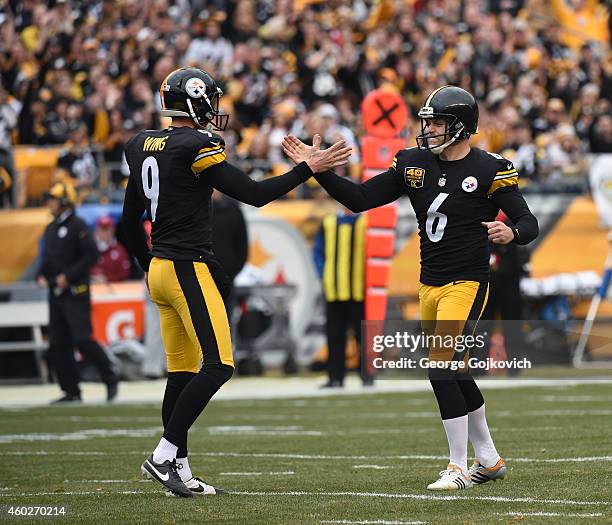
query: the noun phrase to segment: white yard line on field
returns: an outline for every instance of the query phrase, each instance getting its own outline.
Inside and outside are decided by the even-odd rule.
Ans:
[[[554,505],[609,506],[612,502],[606,501],[586,501],[559,499],[542,499],[531,497],[478,496],[460,495],[414,494],[394,493],[358,492],[322,492],[300,491],[275,492],[253,491],[231,491],[231,495],[247,496],[280,497],[289,496],[294,497],[301,496],[326,497],[373,498],[404,499],[430,501],[456,501],[460,500],[475,501],[484,501],[510,503],[529,503]],[[108,495],[156,494],[152,491],[134,491],[123,490],[119,491],[82,491],[11,493],[0,493],[0,498],[55,496],[67,496]]]
[[[399,521],[377,520],[323,520],[319,522],[322,524],[342,524],[377,525],[424,525],[430,522],[422,521]]]
[[[300,426],[278,426],[272,427],[268,426],[246,425],[221,425],[219,426],[212,426],[208,428],[208,432],[212,435],[251,436],[255,435],[270,436],[323,436],[325,433],[321,431],[305,430]]]
[[[554,403],[563,402],[590,402],[597,401],[608,402],[612,402],[612,396],[590,395],[541,395],[537,396],[533,396],[533,400],[537,401],[550,402],[556,402]]]
[[[101,491],[97,490],[95,491],[74,491],[52,492],[24,493],[4,494],[0,494],[0,498],[6,497],[10,497],[14,498],[18,497],[30,497],[53,496],[78,496],[101,495],[123,495],[146,494],[154,494],[156,493],[151,491],[135,490],[107,491]]]
[[[575,416],[590,415],[607,416],[612,415],[612,410],[608,409],[561,409],[557,410],[542,410],[522,412],[516,415],[525,416],[523,415],[540,417],[557,416]]]
[[[397,468],[397,466],[381,465],[374,465],[376,464],[369,465],[366,464],[362,465],[353,465],[352,469],[370,469],[377,470],[390,469]]]
[[[100,480],[93,479],[89,480],[64,480],[64,483],[78,483],[76,484],[85,483],[98,483],[102,484],[111,483],[128,483],[139,482],[148,483],[152,480],[148,479],[135,480],[119,479],[112,479]]]
[[[264,475],[279,476],[295,475],[295,471],[281,471],[277,472],[222,472],[217,475],[224,476],[260,476]]]
[[[604,501],[582,501],[558,499],[541,499],[530,497],[477,496],[412,494],[391,493],[349,492],[310,492],[302,491],[280,492],[262,492],[240,491],[232,491],[232,494],[238,495],[257,496],[318,496],[341,497],[365,497],[378,498],[401,499],[427,500],[448,501],[464,500],[485,501],[515,503],[513,502],[530,503],[574,505],[610,505],[612,502]]]
[[[383,456],[348,455],[326,455],[279,453],[250,453],[228,452],[190,452],[190,456],[252,458],[320,460],[428,460],[436,461],[449,460],[447,455],[405,455]],[[113,452],[91,451],[50,451],[41,450],[37,451],[2,451],[3,456],[52,456],[57,455],[64,456],[68,455],[81,456],[137,456],[148,455],[151,451],[119,451]],[[531,463],[568,463],[591,462],[612,462],[612,455],[607,456],[572,457],[560,458],[544,458],[510,457],[505,458],[508,462]]]
[[[604,513],[567,513],[545,512],[509,512],[505,513],[496,513],[496,515],[501,516],[514,516],[518,517],[527,516],[552,517],[602,517]]]
[[[0,444],[29,442],[38,441],[71,441],[88,440],[97,438],[120,437],[129,437],[133,438],[152,437],[160,432],[161,427],[155,425],[155,427],[132,429],[86,429],[65,433],[32,433],[10,434],[0,434]]]

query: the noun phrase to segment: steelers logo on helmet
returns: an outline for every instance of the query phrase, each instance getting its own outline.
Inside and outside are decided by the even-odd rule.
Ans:
[[[206,94],[206,85],[202,79],[193,77],[187,80],[185,84],[185,90],[190,97],[195,98],[203,98]]]
[[[165,117],[188,117],[201,129],[225,130],[230,115],[219,111],[219,100],[223,92],[214,79],[207,73],[200,69],[192,67],[176,69],[164,79],[160,88],[161,108],[160,114]]]

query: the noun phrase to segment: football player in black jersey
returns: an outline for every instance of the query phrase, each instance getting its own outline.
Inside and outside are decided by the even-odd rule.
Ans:
[[[445,85],[432,93],[419,113],[423,132],[417,137],[417,147],[404,149],[397,153],[389,169],[362,184],[358,184],[329,172],[315,174],[315,178],[333,197],[356,213],[386,204],[407,194],[416,213],[419,228],[421,263],[419,292],[420,312],[423,329],[427,334],[461,336],[472,334],[485,306],[488,294],[489,251],[487,242],[527,244],[538,236],[538,224],[518,189],[518,174],[512,163],[499,155],[470,147],[468,138],[478,130],[478,107],[473,95],[458,87]],[[432,490],[454,490],[505,477],[506,467],[494,446],[485,417],[484,398],[467,368],[467,354],[450,349],[429,347],[429,359],[444,363],[462,362],[466,368],[454,372],[449,369],[429,369],[429,377],[438,402],[450,448],[450,463],[437,480],[427,487]],[[285,138],[283,145],[288,156],[298,163],[313,149],[292,136]],[[476,458],[469,471],[467,467],[468,436],[474,447]],[[493,220],[501,208],[512,221],[512,226]]]
[[[222,93],[215,80],[204,71],[194,68],[183,68],[170,73],[161,86],[162,116],[172,117],[172,126],[162,130],[146,130],[135,135],[126,145],[126,157],[130,171],[123,209],[123,222],[130,249],[143,269],[150,294],[159,309],[162,337],[167,357],[168,379],[162,406],[163,436],[155,450],[142,465],[143,473],[165,485],[168,494],[188,497],[201,494],[217,494],[219,490],[192,476],[187,459],[187,432],[215,393],[231,377],[234,367],[229,326],[222,297],[227,289],[227,277],[215,259],[212,250],[211,214],[211,195],[214,188],[245,203],[260,207],[285,194],[306,180],[315,172],[324,171],[346,163],[351,150],[341,141],[324,151],[316,151],[286,174],[256,183],[240,170],[226,161],[225,143],[221,136],[212,132],[225,130],[229,116],[218,111]],[[145,209],[152,222],[152,248],[150,252],[142,230],[141,220]]]

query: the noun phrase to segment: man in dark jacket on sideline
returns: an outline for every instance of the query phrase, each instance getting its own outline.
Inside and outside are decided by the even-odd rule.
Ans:
[[[92,235],[84,221],[75,215],[76,191],[67,183],[56,183],[46,195],[47,206],[54,218],[44,232],[44,249],[41,266],[37,275],[38,284],[49,289],[49,355],[50,361],[57,374],[59,384],[65,395],[54,403],[81,402],[78,372],[74,356],[75,347],[87,358],[93,362],[107,387],[107,400],[111,401],[117,396],[118,380],[113,370],[108,356],[99,344],[92,337],[89,271],[96,262],[99,255]]]

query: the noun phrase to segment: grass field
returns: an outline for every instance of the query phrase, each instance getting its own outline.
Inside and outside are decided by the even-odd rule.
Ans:
[[[499,450],[508,462],[511,477],[504,481],[454,493],[431,493],[424,488],[446,464],[447,446],[432,393],[392,394],[273,400],[213,402],[191,432],[189,446],[193,473],[232,492],[224,496],[186,499],[166,498],[156,483],[141,480],[139,466],[160,437],[158,405],[127,405],[33,408],[26,410],[0,410],[0,454],[3,473],[0,483],[0,501],[5,513],[0,522],[6,520],[6,505],[65,505],[69,513],[58,522],[87,523],[229,523],[233,524],[414,523],[445,524],[536,523],[557,524],[612,523],[612,385],[581,385],[572,387],[545,387],[487,391],[488,418]]]

